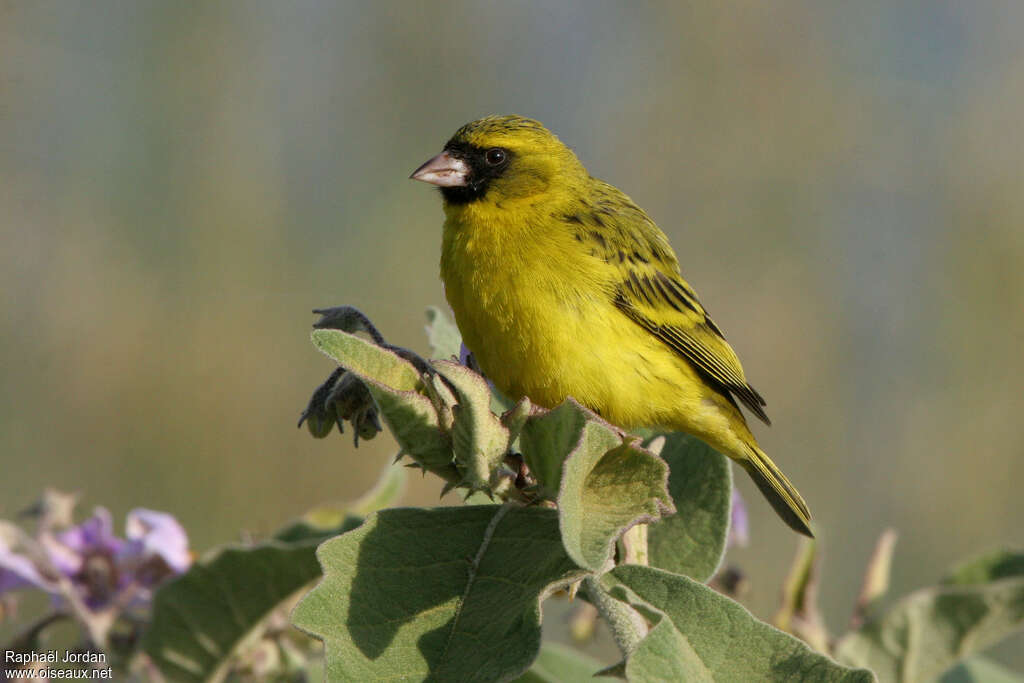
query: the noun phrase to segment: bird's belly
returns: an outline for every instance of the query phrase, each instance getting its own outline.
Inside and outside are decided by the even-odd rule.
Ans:
[[[500,287],[492,277],[485,286],[477,288],[470,297],[448,295],[467,346],[473,351],[483,371],[499,390],[515,400],[525,396],[537,404],[551,409],[570,396],[615,424],[626,427],[659,424],[661,415],[675,414],[686,400],[685,387],[692,385],[681,375],[688,370],[664,345],[619,312],[606,297],[589,296],[580,291],[548,287],[536,276],[529,282],[509,282]]]

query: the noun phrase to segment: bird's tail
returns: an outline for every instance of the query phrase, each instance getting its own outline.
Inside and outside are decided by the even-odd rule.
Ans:
[[[755,446],[750,446],[750,457],[739,461],[777,513],[793,530],[812,538],[813,535],[809,527],[810,517],[809,509],[799,493],[789,480],[775,465],[764,452]]]

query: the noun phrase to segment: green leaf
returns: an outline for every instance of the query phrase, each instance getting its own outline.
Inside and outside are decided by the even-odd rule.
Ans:
[[[260,632],[267,615],[297,598],[300,591],[322,574],[315,553],[318,545],[327,539],[359,527],[363,516],[391,504],[402,495],[406,478],[405,468],[389,465],[372,489],[352,504],[319,506],[277,533],[270,542],[248,547],[228,547],[210,558],[194,564],[185,574],[161,587],[155,595],[152,621],[143,637],[142,646],[165,675],[172,680],[195,681],[219,680],[227,673],[233,654]]]
[[[888,667],[900,666],[910,681],[921,664],[928,664],[926,671],[940,672],[965,654],[982,649],[1021,627],[1022,618],[1020,613],[1021,583],[1024,579],[1024,553],[1008,550],[997,550],[964,563],[954,569],[942,582],[944,587],[915,593],[895,606],[883,617],[840,641],[840,656],[866,661],[883,660]],[[942,680],[988,680],[991,663],[976,659],[957,666],[945,675]],[[908,636],[907,642],[890,643],[886,638]],[[1002,600],[1018,601],[1017,605],[998,604]]]
[[[311,336],[314,345],[344,368],[364,380],[371,380],[381,386],[389,388],[397,392],[418,391],[422,386],[420,374],[411,362],[400,357],[393,352],[352,334],[332,329],[315,329]]]
[[[967,585],[980,584],[1004,578],[1024,576],[1024,553],[1002,549],[994,551],[966,562],[958,566],[943,580],[943,584],[954,585]]]
[[[563,543],[569,556],[578,564],[593,571],[602,571],[610,559],[615,542],[624,531],[636,523],[653,521],[674,510],[667,488],[668,468],[664,461],[637,445],[638,441],[631,437],[629,443],[622,442],[621,437],[609,424],[591,417],[584,426],[578,443],[565,460],[558,498],[558,505]]]
[[[964,661],[948,671],[938,679],[938,683],[1024,683],[1024,677],[984,658],[975,657]]]
[[[524,672],[536,656],[540,643],[540,601],[550,592],[583,574],[562,550],[555,510],[506,505],[426,509],[390,509],[371,515],[361,527],[322,545],[317,554],[324,568],[324,580],[302,600],[293,613],[294,624],[325,642],[328,680],[363,681],[387,679],[481,681],[510,679]]]
[[[505,396],[492,385],[489,385],[491,390],[490,408],[492,412],[499,415],[511,410],[514,408],[517,402]]]
[[[632,443],[624,445],[621,434],[570,399],[549,412],[529,416],[519,435],[519,447],[531,472],[537,478],[543,497],[557,499],[565,548],[574,561],[594,571],[599,571],[608,563],[616,539],[628,528],[638,522],[655,520],[673,508],[666,486],[668,471],[665,461]]]
[[[1024,627],[1024,576],[1013,572],[1003,578],[980,583],[986,573],[992,576],[1005,575],[997,568],[1008,566],[983,559],[979,562],[966,565],[956,573],[958,583],[918,591],[902,599],[879,618],[869,621],[858,630],[843,637],[836,646],[837,657],[844,662],[873,668],[883,681],[913,681],[932,680],[970,654],[981,651]]]
[[[689,578],[649,567],[627,565],[614,568],[605,580],[610,585],[612,594],[648,616],[654,623],[649,634],[626,660],[626,673],[629,681],[797,681],[865,683],[874,680],[870,671],[849,669],[812,650],[804,643],[754,618],[743,606]]]
[[[433,364],[455,390],[458,403],[452,408],[455,416],[452,432],[452,440],[456,465],[463,476],[463,481],[471,490],[490,489],[493,481],[492,473],[501,464],[508,449],[510,437],[509,432],[490,408],[491,393],[485,380],[469,369],[452,361],[438,360]]]
[[[574,401],[567,401],[550,411],[529,418],[523,426],[519,435],[519,443],[525,462],[549,499],[554,500],[559,492],[564,461],[570,453],[581,448],[590,448],[595,446],[581,443],[588,414]],[[586,435],[592,438],[604,439],[607,443],[606,449],[619,442],[619,439],[609,439],[603,431],[595,431]]]
[[[142,646],[165,676],[174,681],[222,680],[241,644],[260,631],[264,621],[275,609],[285,604],[321,574],[315,556],[316,547],[322,536],[297,543],[273,541],[250,547],[231,547],[222,550],[210,559],[196,563],[184,574],[160,588],[155,595],[152,620],[143,637]]]
[[[603,668],[602,664],[596,660],[567,646],[553,642],[546,642],[542,645],[539,655],[529,670],[515,681],[518,683],[592,683],[596,672]]]
[[[702,441],[694,437],[679,433],[666,434],[660,456],[669,466],[668,488],[676,509],[676,515],[665,518],[650,526],[648,544],[650,565],[706,582],[714,575],[724,556],[730,521],[732,481],[731,469],[727,459]]]
[[[312,336],[315,345],[340,365],[363,381],[380,409],[383,418],[402,450],[416,460],[436,472],[452,471],[451,477],[455,477],[450,437],[441,429],[436,408],[428,398],[419,392],[424,388],[419,373],[413,365],[393,352],[370,343],[354,335],[335,330],[315,330]]]
[[[669,619],[656,614],[652,616],[655,622],[646,636],[621,667],[621,675],[629,681],[685,681],[689,683],[715,683],[716,678],[704,664],[689,642],[672,623]]]
[[[526,396],[517,402],[513,407],[506,411],[501,416],[501,422],[509,432],[510,443],[518,440],[522,431],[530,417],[543,409],[535,406],[531,403]]]
[[[460,332],[454,323],[440,308],[432,306],[426,309],[428,322],[426,329],[433,359],[448,359],[460,357],[462,341]]]
[[[455,475],[451,439],[440,427],[437,413],[429,399],[412,392],[394,392],[370,382],[366,383],[379,407],[385,422],[402,451],[437,474],[449,469]]]

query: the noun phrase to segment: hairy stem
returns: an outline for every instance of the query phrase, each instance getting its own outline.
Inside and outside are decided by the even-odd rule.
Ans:
[[[584,585],[590,600],[609,627],[616,642],[624,657],[632,653],[645,636],[647,628],[644,620],[637,612],[627,605],[608,594],[600,584],[598,578],[592,575],[584,579]]]
[[[624,533],[621,539],[623,550],[623,555],[622,564],[630,564],[647,566],[649,564],[648,545],[648,525],[644,523],[640,523],[635,525]]]

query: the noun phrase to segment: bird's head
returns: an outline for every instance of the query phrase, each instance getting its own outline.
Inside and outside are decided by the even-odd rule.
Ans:
[[[442,152],[419,167],[410,177],[439,186],[446,203],[449,207],[486,202],[500,204],[523,199],[535,198],[579,177],[586,177],[586,172],[571,150],[538,121],[515,115],[493,115],[469,123],[460,128],[446,144]]]

